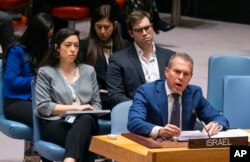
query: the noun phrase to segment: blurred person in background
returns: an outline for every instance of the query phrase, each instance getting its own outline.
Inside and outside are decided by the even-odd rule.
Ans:
[[[150,13],[150,17],[152,18],[153,22],[153,27],[154,31],[158,34],[160,30],[161,31],[166,32],[171,30],[176,27],[174,26],[176,25],[170,24],[168,23],[160,19],[160,18],[156,4],[155,0],[127,0],[127,4],[126,9],[127,7],[127,12],[130,13],[133,11],[138,10],[142,10],[146,11]]]
[[[126,47],[130,43],[123,39],[120,35],[118,29],[118,22],[114,11],[110,5],[103,5],[96,9],[93,13],[91,19],[90,33],[88,38],[80,41],[80,50],[83,55],[84,62],[95,67],[95,70],[97,74],[97,79],[99,87],[102,104],[103,109],[111,109],[111,104],[110,106],[109,99],[107,89],[106,77],[106,73],[109,63],[109,58],[113,53],[122,49]],[[103,116],[110,118],[110,114]]]
[[[0,11],[0,45],[2,48],[2,54],[5,51],[9,43],[13,40],[14,36],[14,31],[12,23],[12,19],[10,15],[2,11]]]

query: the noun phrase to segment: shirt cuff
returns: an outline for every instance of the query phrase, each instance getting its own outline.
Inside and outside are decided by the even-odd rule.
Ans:
[[[150,133],[150,135],[151,137],[156,138],[158,135],[159,130],[163,127],[157,126],[153,127],[153,128]]]

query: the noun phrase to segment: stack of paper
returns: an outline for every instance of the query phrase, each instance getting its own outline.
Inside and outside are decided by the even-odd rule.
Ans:
[[[231,137],[244,137],[249,136],[249,133],[247,131],[240,129],[230,129],[226,131],[222,131],[217,134],[218,135],[213,135],[212,138],[216,138]]]
[[[196,139],[209,138],[207,133],[199,131],[200,130],[197,130],[193,131],[182,131],[180,135],[181,136],[176,137],[177,139],[177,141],[188,141],[190,139]]]
[[[206,132],[202,132],[198,130],[194,130],[196,131],[182,131],[180,136],[176,137],[177,141],[188,141],[190,139],[200,139],[209,138],[207,133]],[[243,137],[250,136],[250,135],[247,131],[240,129],[230,129],[226,131],[222,131],[215,135],[211,136],[211,138],[216,138],[233,137]]]

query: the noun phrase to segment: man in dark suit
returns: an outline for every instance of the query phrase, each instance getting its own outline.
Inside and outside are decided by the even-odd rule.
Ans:
[[[142,84],[153,81],[159,79],[164,79],[164,69],[167,65],[170,58],[174,53],[173,51],[158,47],[154,44],[153,40],[154,32],[152,29],[152,24],[150,16],[147,12],[143,11],[134,11],[129,15],[127,20],[127,24],[129,31],[130,36],[134,39],[134,43],[133,43],[128,47],[111,55],[107,72],[107,86],[108,92],[112,105],[115,105],[124,101],[132,100],[134,96],[134,93],[138,87]]]
[[[209,134],[212,135],[217,134],[221,130],[226,130],[229,126],[228,120],[212,107],[207,100],[203,97],[201,88],[194,85],[188,85],[192,77],[193,67],[193,60],[189,55],[178,53],[171,57],[168,67],[166,67],[165,72],[166,80],[159,80],[140,86],[136,92],[133,103],[129,111],[128,124],[128,129],[132,132],[145,136],[170,138],[174,136],[178,136],[182,130],[193,130],[197,116],[206,123],[206,128]],[[178,119],[178,123],[172,124],[173,107],[175,100],[172,94],[174,93],[180,96],[178,100],[179,106],[179,118],[173,117],[173,119]]]

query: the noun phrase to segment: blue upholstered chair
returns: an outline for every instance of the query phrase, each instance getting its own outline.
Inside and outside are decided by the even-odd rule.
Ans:
[[[6,119],[6,118],[3,111],[3,103],[2,88],[3,84],[2,79],[3,76],[2,71],[2,60],[0,60],[0,97],[0,131],[7,136],[14,139],[18,139],[31,141],[33,137],[33,129],[30,127],[20,122],[15,121]]]
[[[35,113],[33,113],[33,118],[34,136],[34,148],[37,153],[41,156],[49,160],[54,161],[63,161],[65,149],[62,147],[56,144],[41,139],[40,124],[40,118],[35,115]],[[36,82],[34,80],[32,83],[32,106],[34,111],[36,107],[36,102],[35,96],[36,98],[35,90],[35,86]]]
[[[129,110],[132,104],[132,101],[126,101],[118,104],[112,109],[111,114],[111,133],[114,134],[126,133],[129,132],[127,128],[128,118],[128,116]]]
[[[110,134],[111,132],[111,121],[110,120],[102,119],[98,119],[99,129],[99,134],[101,135]]]
[[[223,95],[223,114],[229,121],[230,127],[233,128],[249,129],[250,127],[250,76],[227,76],[224,78]]]
[[[231,56],[227,55],[229,56],[212,56],[209,58],[208,71],[208,82],[207,97],[208,101],[212,104],[215,109],[221,112],[222,112],[222,100],[223,96],[222,94],[223,80],[224,76],[229,75],[250,75],[250,69],[249,71],[250,65],[250,57],[248,56]]]

